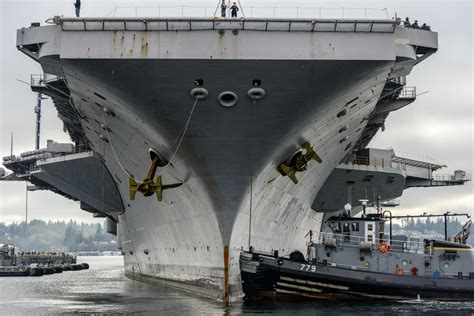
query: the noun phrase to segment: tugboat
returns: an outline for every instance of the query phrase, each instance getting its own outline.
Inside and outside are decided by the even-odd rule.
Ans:
[[[28,269],[21,266],[17,266],[16,261],[15,250],[15,246],[6,244],[4,245],[0,245],[0,277],[5,276],[26,276],[30,273]]]
[[[250,247],[249,251],[240,251],[240,265],[243,290],[247,297],[258,296],[296,296],[319,299],[377,299],[400,300],[421,298],[439,300],[474,300],[474,253],[472,247],[467,244],[470,230],[470,221],[453,240],[411,239],[405,236],[394,236],[385,234],[385,225],[388,220],[377,207],[377,213],[365,215],[365,205],[362,217],[353,217],[346,213],[340,216],[333,216],[326,221],[330,231],[315,234],[310,230],[306,256],[297,250],[286,256],[279,256],[278,250],[271,253],[256,252]]]

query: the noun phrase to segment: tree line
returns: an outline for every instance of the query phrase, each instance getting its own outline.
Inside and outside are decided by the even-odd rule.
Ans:
[[[400,224],[396,223],[393,224],[393,230],[404,230],[410,232],[418,232],[424,234],[439,235],[444,237],[445,232],[445,228],[444,217],[439,217],[435,220],[430,218],[423,219],[417,218],[416,220],[413,218],[406,219],[402,219]],[[448,237],[452,237],[459,233],[463,227],[466,222],[465,219],[460,220],[458,217],[448,217],[448,223],[447,227],[448,233]],[[472,244],[472,239],[467,242]]]
[[[0,243],[6,243],[13,244],[21,250],[28,251],[53,251],[57,250],[74,252],[79,251],[116,251],[116,237],[105,232],[105,224],[78,223],[74,220],[66,221],[46,221],[34,219],[26,226],[24,221],[7,225],[0,223]]]

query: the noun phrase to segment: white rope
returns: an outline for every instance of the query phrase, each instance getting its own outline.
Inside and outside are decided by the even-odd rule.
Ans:
[[[218,0],[218,3],[214,13],[214,17],[216,17],[219,7],[221,3],[221,0]]]
[[[111,148],[116,160],[120,167],[129,178],[131,175],[123,166],[118,158],[117,154],[116,153],[112,142],[110,136],[106,122],[104,114],[102,112],[102,116],[104,125],[105,132],[106,130],[108,140],[110,144]]]
[[[102,144],[102,153],[104,161],[102,164],[102,175],[101,198],[101,210],[104,211],[104,207],[105,191],[105,152],[105,145],[103,141]]]
[[[190,123],[192,116],[198,101],[198,98],[196,98],[193,106],[189,115],[183,131],[176,149],[170,159],[168,163],[165,167],[160,173],[159,176],[163,175],[166,171],[169,166],[172,162],[180,148],[181,145]]]
[[[242,6],[240,2],[240,0],[237,0],[241,11],[243,17],[245,18],[245,14]]]
[[[191,120],[194,111],[198,101],[198,98],[196,98],[183,130],[181,133],[182,134],[180,138],[179,142],[166,167],[160,172],[159,176],[163,175],[166,171],[169,166],[172,162],[180,148],[185,136]],[[130,177],[131,175],[124,167],[120,161],[113,145],[106,122],[104,114],[102,112],[102,117],[105,131],[106,131],[108,141],[109,141],[112,151],[117,162],[126,175]]]

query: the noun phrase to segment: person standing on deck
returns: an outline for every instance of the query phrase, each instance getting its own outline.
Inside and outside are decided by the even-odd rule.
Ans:
[[[80,16],[81,0],[76,0],[75,4],[74,2],[75,10],[76,17],[80,17]]]
[[[231,11],[231,17],[237,17],[237,13],[239,10],[238,6],[237,6],[236,2],[233,2],[233,5],[230,7]]]
[[[225,0],[222,0],[221,9],[221,17],[224,17],[225,19],[226,15],[226,10],[228,6],[227,5],[225,2]]]
[[[410,28],[411,26],[411,24],[408,17],[407,16],[404,22],[404,27],[406,28]]]

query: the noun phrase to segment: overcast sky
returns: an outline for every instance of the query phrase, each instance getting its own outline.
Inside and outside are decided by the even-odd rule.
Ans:
[[[343,15],[362,18],[365,14],[364,8],[372,8],[380,10],[367,10],[369,17],[386,18],[385,7],[389,16],[409,17],[430,24],[439,34],[439,52],[416,67],[408,79],[408,86],[416,86],[418,92],[429,91],[417,99],[415,103],[390,115],[384,132],[377,135],[369,146],[379,148],[394,148],[399,155],[407,154],[433,158],[439,163],[449,165],[439,173],[450,173],[460,168],[472,174],[473,170],[473,58],[473,6],[472,1],[330,1],[288,1],[240,0],[248,16],[251,7],[268,7],[268,9],[252,9],[254,14],[273,16],[275,7],[301,7],[346,8]],[[73,0],[50,1],[42,0],[21,1],[17,0],[0,0],[0,157],[10,155],[10,133],[14,132],[14,154],[34,149],[35,117],[33,110],[36,98],[27,85],[16,80],[29,81],[31,73],[41,73],[40,66],[16,50],[16,29],[29,26],[31,22],[42,22],[55,15],[73,16]],[[406,190],[402,198],[402,205],[397,209],[399,213],[410,211],[416,213],[421,210],[439,213],[445,210],[473,212],[474,195],[472,182],[462,187],[455,187]],[[208,6],[205,12],[203,8],[184,8],[186,15],[205,14],[211,15],[218,1],[112,1],[82,0],[82,16],[158,16],[158,5]],[[53,193],[37,191],[29,193],[29,217],[48,220],[69,219],[101,223],[102,219],[94,220],[90,214],[80,210],[78,204]],[[0,182],[0,222],[20,221],[24,218],[25,206],[25,183]],[[69,138],[62,130],[62,123],[57,117],[56,111],[49,100],[43,103],[41,146],[45,147],[47,138],[60,142],[68,142]],[[323,17],[341,17],[341,9],[322,9]],[[275,9],[277,15],[295,16],[296,9]],[[161,7],[161,14],[180,13],[181,9]],[[319,15],[319,10],[304,9],[300,12]],[[347,8],[362,8],[357,10]]]

